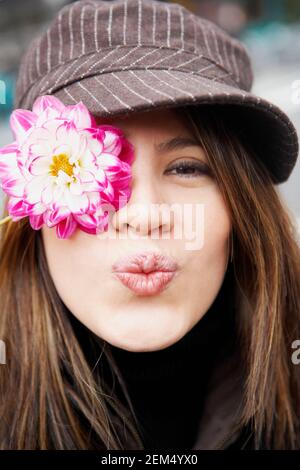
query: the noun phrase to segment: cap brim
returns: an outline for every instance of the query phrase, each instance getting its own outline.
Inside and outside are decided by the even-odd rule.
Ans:
[[[296,129],[288,117],[280,108],[266,100],[251,93],[189,72],[158,69],[138,69],[113,72],[95,75],[74,82],[56,90],[53,94],[66,104],[72,104],[82,101],[93,115],[105,117],[126,116],[139,111],[178,106],[205,104],[235,105],[240,123],[254,142],[259,156],[267,167],[275,184],[282,183],[288,179],[295,165],[299,150],[299,144]]]

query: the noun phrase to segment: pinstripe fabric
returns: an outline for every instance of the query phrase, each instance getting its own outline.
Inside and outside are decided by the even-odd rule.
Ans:
[[[258,121],[262,121],[272,134],[267,151],[272,157],[267,162],[275,183],[283,182],[288,178],[295,164],[299,148],[298,138],[294,126],[283,111],[271,103],[251,93],[253,74],[250,57],[244,44],[232,37],[212,22],[193,14],[181,5],[153,0],[80,0],[62,8],[41,36],[33,40],[21,62],[16,87],[15,106],[30,109],[36,97],[45,94],[54,94],[67,104],[83,101],[95,115],[104,116],[120,115],[151,108],[205,103],[234,104],[249,110],[250,117],[256,109]]]

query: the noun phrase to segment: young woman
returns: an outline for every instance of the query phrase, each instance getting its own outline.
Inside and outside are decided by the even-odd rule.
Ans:
[[[58,239],[53,229],[45,225],[39,230],[33,230],[27,218],[1,226],[0,285],[0,336],[7,346],[7,363],[0,368],[1,409],[0,442],[1,449],[136,449],[140,448],[215,449],[300,449],[299,409],[300,403],[300,369],[292,360],[292,342],[300,337],[300,251],[295,223],[274,185],[274,174],[266,156],[264,162],[259,149],[263,141],[254,140],[262,129],[247,128],[235,104],[178,104],[142,112],[138,107],[128,116],[95,114],[99,124],[106,123],[119,127],[135,147],[132,194],[128,204],[112,215],[107,235],[94,236],[78,230],[67,240]],[[175,204],[181,209],[204,207],[203,218],[188,212],[188,224],[199,231],[203,243],[196,249],[187,249],[187,238],[174,236],[184,224],[179,214],[163,210]],[[126,272],[126,258],[135,255],[132,266],[140,266],[148,275],[152,266],[168,266],[172,278],[154,285]],[[92,8],[92,3],[107,8],[103,2],[76,2],[78,8]],[[79,89],[78,83],[68,90],[70,100]],[[52,83],[56,78],[49,75],[41,79]],[[65,31],[64,17],[60,17],[61,31]],[[129,6],[138,6],[138,2],[129,2]]]

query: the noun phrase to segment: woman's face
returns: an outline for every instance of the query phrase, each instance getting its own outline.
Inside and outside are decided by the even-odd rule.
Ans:
[[[58,239],[54,228],[42,227],[42,234],[50,273],[61,299],[76,318],[97,335],[112,345],[131,351],[152,351],[162,349],[178,341],[205,315],[218,293],[226,271],[228,256],[228,240],[231,226],[229,214],[215,179],[204,168],[208,164],[203,149],[198,145],[175,146],[163,149],[161,144],[178,137],[193,138],[192,133],[183,119],[172,108],[136,114],[129,117],[114,119],[102,119],[98,122],[118,126],[134,146],[135,158],[132,167],[132,194],[126,206],[111,214],[108,231],[104,234],[92,235],[77,229],[69,239]],[[155,294],[139,294],[123,284],[112,271],[112,265],[124,256],[138,254],[146,251],[168,256],[177,262],[178,268],[172,280]],[[193,164],[191,168],[174,168],[181,163]]]

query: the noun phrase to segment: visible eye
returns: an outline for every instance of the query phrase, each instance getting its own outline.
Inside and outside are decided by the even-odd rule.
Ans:
[[[205,175],[210,175],[211,177],[211,171],[209,167],[204,162],[186,161],[182,161],[165,171],[169,174],[173,171],[175,175],[183,175],[184,178],[193,178]]]

